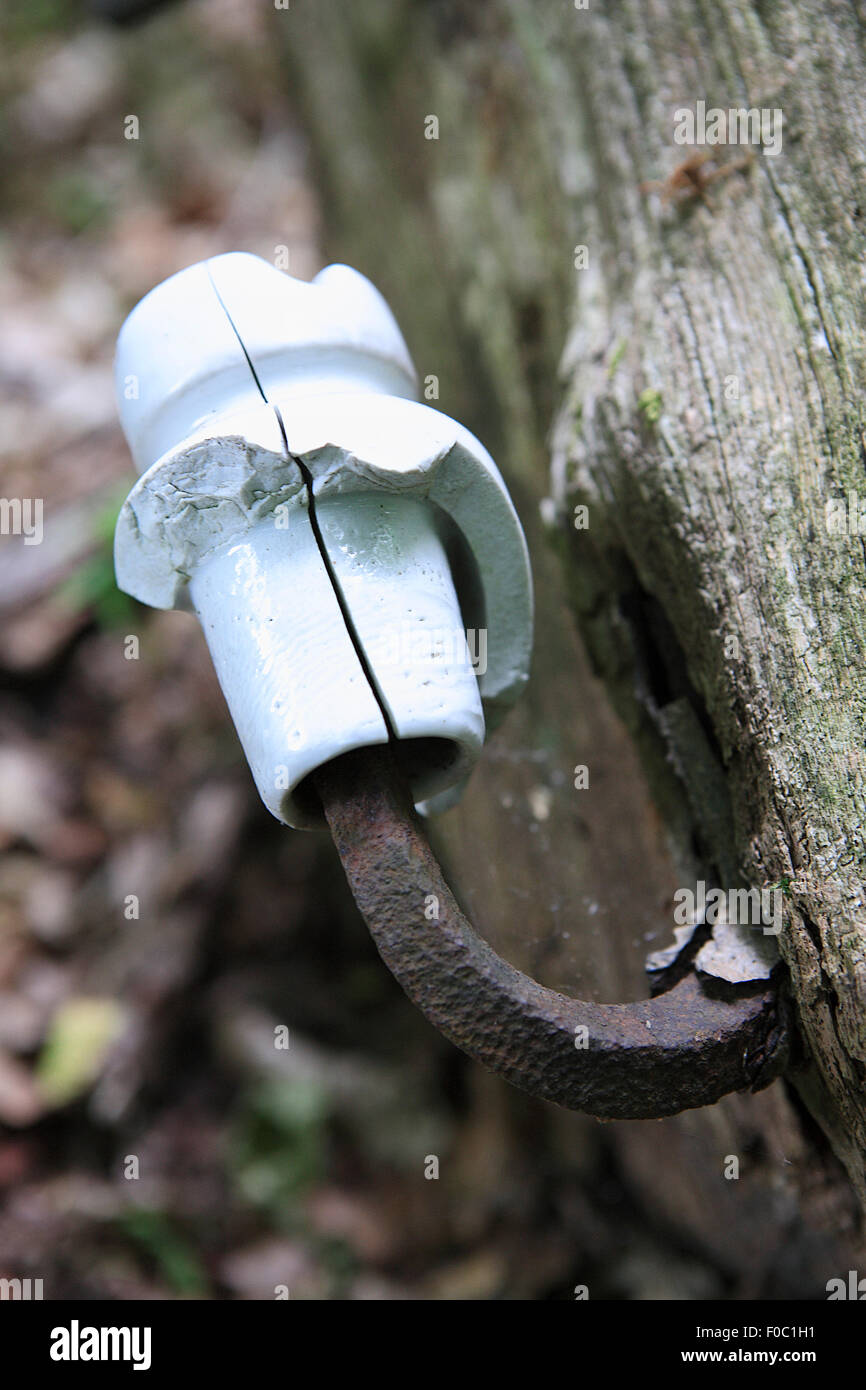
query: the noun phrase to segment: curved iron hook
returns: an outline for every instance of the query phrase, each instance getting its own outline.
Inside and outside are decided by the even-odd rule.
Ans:
[[[713,1103],[728,1092],[766,1087],[782,1070],[788,1057],[788,1032],[784,1004],[774,983],[712,989],[692,972],[666,992],[646,1001],[611,1005],[578,1000],[548,989],[507,963],[477,933],[459,909],[425,837],[387,747],[351,752],[318,770],[313,778],[352,893],[382,957],[409,997],[447,1038],[469,1055],[528,1093],[601,1118],[654,1118]],[[435,896],[438,918],[425,910]]]

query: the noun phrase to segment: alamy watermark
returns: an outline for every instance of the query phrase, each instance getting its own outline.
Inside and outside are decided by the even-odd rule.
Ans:
[[[846,1279],[842,1277],[831,1278],[826,1284],[827,1301],[849,1300],[854,1301],[866,1301],[866,1278],[860,1278],[857,1270],[850,1270]]]
[[[450,670],[456,678],[464,668],[467,659],[477,677],[487,672],[488,629],[462,629],[458,627],[436,627],[410,623],[398,623],[383,630],[377,638],[375,657],[375,669],[430,665],[437,667],[437,679]]]
[[[0,535],[6,536],[13,535],[23,536],[25,545],[41,544],[43,537],[43,498],[8,498],[2,497],[0,501]]]
[[[678,889],[674,895],[674,922],[678,925],[699,925],[705,922],[711,926],[725,924],[761,927],[764,935],[780,935],[783,923],[783,892],[778,887],[724,890],[717,888],[708,889],[704,880],[698,880],[695,889]]]
[[[855,490],[850,490],[846,496],[830,498],[825,504],[825,521],[827,533],[831,535],[862,536],[866,534],[866,498],[861,498]]]
[[[698,99],[694,111],[690,108],[678,108],[674,113],[675,128],[674,143],[691,146],[746,145],[760,146],[766,155],[775,156],[781,153],[783,114],[781,108],[729,108],[707,107],[706,101]]]
[[[43,1278],[32,1279],[28,1277],[23,1279],[19,1278],[0,1278],[0,1301],[39,1301],[43,1299]]]
[[[133,1370],[147,1370],[151,1367],[152,1331],[151,1327],[129,1326],[81,1326],[78,1319],[72,1319],[69,1326],[58,1325],[51,1330],[50,1358],[55,1361],[131,1361]]]

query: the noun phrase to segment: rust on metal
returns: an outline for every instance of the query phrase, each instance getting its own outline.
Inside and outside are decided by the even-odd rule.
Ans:
[[[573,999],[543,986],[503,960],[464,917],[444,879],[387,748],[378,747],[350,753],[319,769],[313,778],[352,892],[381,956],[412,1001],[459,1048],[518,1087],[538,1097],[602,1118],[654,1118],[713,1103],[729,1092],[765,1087],[785,1067],[788,1045],[785,1005],[774,982],[763,981],[749,987],[709,987],[693,971],[664,993],[646,1001],[609,1005]]]

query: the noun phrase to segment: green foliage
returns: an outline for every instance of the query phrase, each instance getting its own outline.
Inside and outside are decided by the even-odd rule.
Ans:
[[[61,589],[62,598],[77,612],[92,610],[97,623],[103,628],[112,629],[126,626],[135,614],[135,602],[117,588],[114,568],[113,541],[117,518],[126,490],[125,485],[122,496],[113,496],[95,518],[93,525],[95,548],[81,563]]]
[[[124,1023],[122,1009],[113,999],[94,997],[77,997],[66,1001],[55,1014],[36,1067],[36,1073],[41,1093],[50,1104],[60,1106],[71,1102],[88,1089],[98,1074],[110,1047]]]
[[[87,15],[87,7],[82,0],[7,0],[4,6],[3,25],[7,42],[12,41],[20,42],[32,37],[52,32],[63,32],[77,26]]]
[[[61,173],[51,180],[46,190],[49,211],[65,231],[74,235],[96,228],[107,220],[113,209],[108,190],[96,180],[78,171]]]
[[[662,394],[657,388],[648,387],[643,390],[638,398],[638,406],[649,424],[655,425],[661,417],[662,409]]]
[[[615,347],[610,359],[608,366],[608,380],[612,378],[624,356],[627,346],[627,339],[620,339]]]
[[[248,1096],[235,1128],[230,1150],[232,1167],[238,1184],[245,1197],[255,1205],[278,1211],[322,1177],[326,1164],[327,1097],[321,1087],[310,1081],[268,1082],[258,1085]]]
[[[119,1220],[120,1230],[154,1260],[162,1276],[176,1293],[189,1296],[202,1296],[208,1293],[207,1280],[194,1252],[183,1236],[177,1231],[168,1217],[160,1211],[136,1208],[123,1215]]]

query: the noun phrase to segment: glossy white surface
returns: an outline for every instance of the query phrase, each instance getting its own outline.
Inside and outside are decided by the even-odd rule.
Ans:
[[[120,513],[115,550],[118,584],[144,602],[166,608],[192,601],[200,617],[219,677],[260,794],[273,814],[296,826],[322,823],[301,783],[311,770],[344,751],[397,736],[417,800],[454,795],[479,754],[485,735],[519,694],[528,676],[532,621],[531,583],[523,534],[500,474],[479,441],[448,417],[416,402],[412,362],[390,310],[371,284],[346,266],[330,266],[310,284],[294,281],[256,257],[233,253],[183,271],[152,291],[131,314],[119,337],[116,375],[122,422],[142,475]],[[472,667],[463,633],[472,628],[477,670]],[[312,489],[319,536],[310,521],[308,483]]]
[[[279,391],[285,395],[315,395],[354,390],[416,398],[417,377],[401,332],[385,301],[368,279],[346,265],[335,264],[323,269],[310,283],[291,278],[256,256],[234,252],[212,259],[208,264],[212,282],[246,352],[264,395],[272,402]]]
[[[175,274],[153,290],[135,307],[120,330],[115,361],[115,385],[121,422],[139,473],[191,437],[206,438],[229,432],[224,425],[226,417],[246,412],[247,421],[265,405],[238,339],[214,289],[206,261]],[[266,406],[262,414],[264,430],[273,429]]]
[[[388,742],[387,726],[346,629],[339,606],[304,509],[295,508],[289,529],[279,530],[268,520],[256,524],[241,539],[203,561],[191,580],[190,595],[208,643],[220,683],[261,798],[275,816],[298,828],[321,823],[314,809],[299,806],[294,791],[310,771],[337,755],[345,738],[353,748]]]
[[[292,508],[288,529],[265,519],[198,566],[189,587],[231,715],[262,799],[275,816],[298,828],[322,823],[316,805],[296,790],[311,771],[346,749],[388,742],[388,723],[401,740],[444,740],[446,746],[406,753],[414,799],[423,801],[452,786],[472,768],[484,741],[484,723],[478,687],[465,649],[446,635],[463,636],[459,608],[441,547],[422,508],[404,502],[388,503],[387,529],[366,525],[369,503],[379,509],[378,499],[365,498],[347,509],[338,503],[327,524],[334,546],[343,550],[337,581],[352,600],[366,657],[388,717],[387,723],[343,620],[336,594],[303,507]]]

